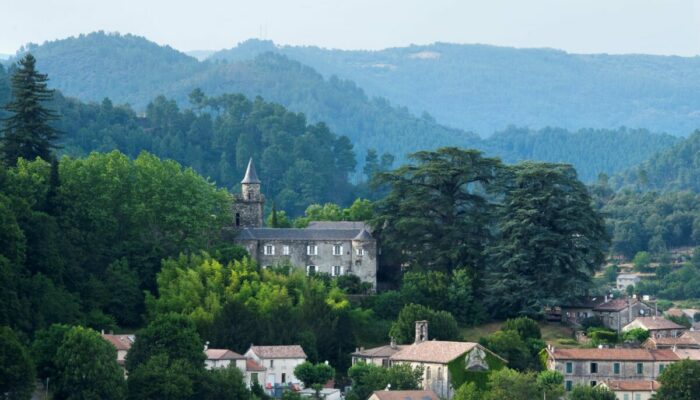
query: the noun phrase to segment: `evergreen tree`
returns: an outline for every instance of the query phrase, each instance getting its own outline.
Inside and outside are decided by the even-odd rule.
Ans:
[[[24,158],[30,160],[40,157],[49,161],[51,157],[51,149],[56,147],[51,143],[58,138],[58,131],[48,123],[59,118],[55,111],[46,107],[42,104],[53,99],[53,90],[47,89],[47,75],[39,73],[35,67],[36,59],[30,54],[28,54],[17,63],[19,67],[11,77],[13,99],[3,107],[13,115],[4,119],[5,125],[2,131],[2,151],[5,162],[9,165],[15,165],[18,158]]]

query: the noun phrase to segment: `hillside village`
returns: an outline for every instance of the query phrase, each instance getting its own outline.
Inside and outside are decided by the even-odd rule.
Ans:
[[[369,10],[359,3],[306,2],[167,4],[125,2],[84,5],[11,3],[0,8],[1,50],[20,49],[7,58],[0,54],[0,400],[700,400],[700,115],[696,90],[700,83],[695,41],[680,55],[676,41],[697,29],[689,3],[638,2],[627,8],[594,3],[538,2],[374,2]],[[509,33],[513,43],[536,43],[538,49],[463,43],[425,42],[470,32]],[[240,36],[262,17],[274,17],[275,41]],[[110,20],[153,37],[101,31],[65,37]],[[599,42],[587,52],[538,47],[568,37],[578,43]],[[53,33],[40,44],[26,43],[56,27],[70,22],[70,34]],[[175,37],[210,46],[196,50],[170,47]],[[348,48],[325,47],[345,34]],[[602,53],[615,44],[626,54]],[[302,46],[297,39],[317,29]]]

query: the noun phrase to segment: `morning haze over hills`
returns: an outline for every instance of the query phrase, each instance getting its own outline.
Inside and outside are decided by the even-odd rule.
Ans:
[[[37,57],[39,68],[49,74],[52,85],[66,95],[88,102],[109,98],[116,104],[128,103],[139,113],[159,94],[172,98],[182,107],[188,106],[188,94],[197,87],[208,95],[238,92],[250,97],[259,96],[306,115],[311,122],[326,122],[333,132],[346,135],[352,140],[360,164],[367,149],[391,153],[401,160],[410,152],[450,145],[479,148],[510,162],[526,159],[574,163],[584,181],[594,180],[601,171],[611,175],[638,163],[678,141],[671,136],[687,136],[700,120],[700,100],[690,94],[700,86],[696,58],[641,56],[574,55],[550,49],[519,49],[479,45],[438,44],[373,51],[326,50],[315,47],[277,46],[270,41],[248,40],[233,48],[216,52],[202,62],[167,46],[160,46],[142,37],[98,32],[26,47]]]

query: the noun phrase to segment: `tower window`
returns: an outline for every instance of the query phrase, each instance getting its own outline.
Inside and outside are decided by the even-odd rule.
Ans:
[[[240,226],[241,220],[241,218],[240,213],[236,213],[235,216],[235,222],[236,226]]]

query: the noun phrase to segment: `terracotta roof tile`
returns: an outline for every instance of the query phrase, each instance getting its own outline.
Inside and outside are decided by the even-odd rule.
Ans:
[[[616,381],[608,381],[604,382],[607,387],[612,391],[658,391],[661,385],[658,381],[632,380],[618,380]]]
[[[244,356],[230,350],[226,349],[213,349],[209,348],[211,349],[204,350],[208,360],[227,360],[244,359]]]
[[[469,342],[463,342],[441,341],[430,340],[405,346],[402,350],[390,356],[390,360],[399,361],[428,362],[443,363],[448,363],[466,353],[477,347],[499,358],[502,358],[477,343]]]
[[[106,334],[102,334],[102,337],[109,342],[114,345],[119,352],[120,350],[127,351],[129,350],[135,339],[135,335],[122,335]]]
[[[700,349],[676,349],[675,352],[681,359],[687,359],[685,358],[695,361],[700,361]]]
[[[556,360],[589,360],[612,361],[678,361],[679,357],[670,349],[644,349],[628,348],[610,349],[602,348],[574,348],[572,349],[556,349],[553,351],[548,351],[551,356]]]
[[[436,393],[431,390],[416,390],[390,391],[384,390],[382,391],[377,391],[373,392],[372,396],[376,396],[377,400],[440,400]]]
[[[628,304],[627,300],[621,299],[610,300],[599,304],[593,310],[600,311],[618,311],[623,310],[627,308]],[[634,299],[630,304],[634,305],[638,302]]]
[[[283,345],[279,346],[251,346],[250,350],[252,350],[258,357],[263,358],[305,358],[307,357],[303,349],[300,345]]]
[[[374,348],[364,349],[351,353],[351,355],[363,357],[389,357],[407,347],[406,345],[396,345],[394,348],[390,345],[386,345],[384,346],[376,347]]]
[[[654,317],[638,317],[633,321],[630,324],[636,323],[648,330],[663,330],[682,329],[686,329],[685,327],[678,324],[674,322],[660,316],[656,316]]]

